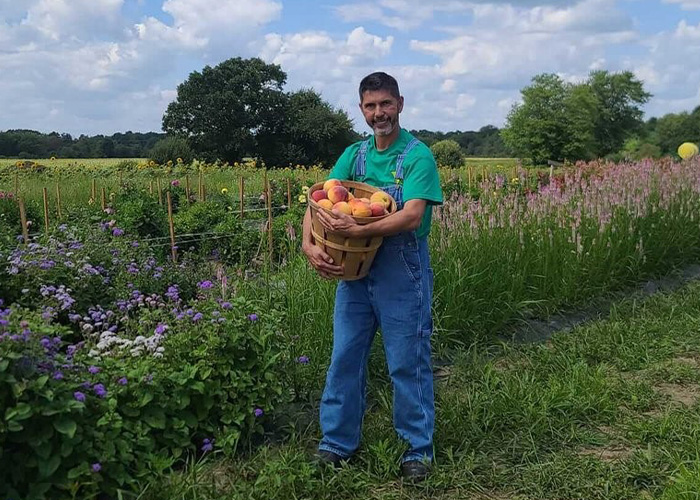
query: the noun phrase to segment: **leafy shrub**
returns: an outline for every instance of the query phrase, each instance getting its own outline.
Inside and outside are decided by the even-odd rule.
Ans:
[[[189,144],[185,138],[170,136],[157,142],[150,151],[150,159],[161,165],[167,164],[169,161],[173,164],[178,163],[178,158],[184,163],[189,164],[193,160],[194,154]]]
[[[146,238],[163,237],[168,235],[167,209],[159,205],[156,199],[148,193],[131,187],[119,193],[115,198],[114,202],[115,212],[113,216],[119,227],[129,232]]]
[[[463,154],[460,146],[455,140],[443,140],[435,143],[430,147],[431,151],[432,151],[438,166],[456,168],[462,166],[463,162]]]
[[[209,450],[212,443],[232,454],[239,442],[262,430],[261,416],[274,410],[282,396],[279,362],[273,337],[280,327],[280,316],[272,310],[262,314],[260,306],[239,297],[229,303],[210,299],[182,306],[198,309],[196,314],[179,313],[180,319],[167,318],[168,310],[138,311],[124,332],[113,332],[129,346],[138,341],[137,333],[155,340],[159,348],[135,356],[116,347],[93,358],[88,351],[96,348],[96,339],[65,346],[66,328],[44,321],[38,313],[18,308],[0,309],[0,403],[5,415],[0,425],[0,496],[30,500],[44,498],[91,498],[100,493],[114,499],[120,490],[139,491],[139,479],[169,470],[181,456]]]

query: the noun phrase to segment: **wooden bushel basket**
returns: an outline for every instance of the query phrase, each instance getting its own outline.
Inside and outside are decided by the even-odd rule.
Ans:
[[[383,241],[383,237],[359,238],[348,238],[324,229],[317,216],[317,211],[324,210],[330,214],[330,210],[320,207],[311,197],[312,193],[323,188],[324,181],[312,185],[308,193],[308,200],[312,217],[312,234],[315,244],[324,250],[333,260],[336,265],[344,266],[344,273],[339,279],[350,281],[361,279],[367,275],[378,249]],[[342,185],[357,198],[370,198],[373,193],[381,190],[364,183],[352,181],[341,181]],[[372,217],[352,217],[359,224],[368,224],[382,219],[395,212],[397,208],[395,200],[390,196],[391,204],[386,215]]]

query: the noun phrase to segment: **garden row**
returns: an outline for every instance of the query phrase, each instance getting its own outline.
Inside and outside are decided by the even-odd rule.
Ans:
[[[173,203],[176,234],[216,232],[227,237],[198,240],[182,250],[176,263],[170,258],[167,213],[146,185],[126,182],[103,209],[98,204],[68,203],[63,220],[51,224],[48,237],[41,232],[23,245],[17,202],[6,197],[0,200],[0,299],[0,403],[5,410],[0,423],[0,476],[1,494],[20,498],[114,496],[118,490],[136,491],[150,478],[190,457],[216,449],[233,455],[242,443],[251,443],[289,402],[317,399],[330,354],[334,283],[318,279],[299,250],[299,226],[305,205],[301,201],[273,219],[276,250],[273,265],[259,256],[267,241],[262,224],[247,230],[226,193],[213,191],[206,201],[188,199],[182,184],[164,183]],[[694,160],[685,162],[641,162],[633,164],[581,164],[551,178],[520,170],[513,174],[444,179],[448,200],[435,214],[431,243],[435,281],[435,343],[439,355],[486,335],[501,334],[521,318],[543,315],[697,259],[700,252],[700,163]],[[41,221],[41,199],[27,202],[28,218]],[[279,205],[285,205],[286,183],[278,183]],[[297,198],[314,179],[294,185]]]

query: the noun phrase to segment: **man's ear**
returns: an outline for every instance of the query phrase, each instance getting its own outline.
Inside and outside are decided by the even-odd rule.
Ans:
[[[402,96],[401,95],[399,99],[398,112],[400,113],[402,112],[404,104],[404,97]]]

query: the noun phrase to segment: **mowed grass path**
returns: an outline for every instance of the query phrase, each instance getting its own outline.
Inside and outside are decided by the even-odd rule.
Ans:
[[[178,473],[148,484],[140,498],[159,499],[406,499],[410,498],[453,499],[646,499],[681,500],[700,499],[700,284],[696,281],[671,294],[655,296],[645,300],[627,300],[615,306],[609,318],[557,335],[544,344],[514,345],[510,343],[471,346],[437,382],[437,463],[430,480],[416,487],[397,479],[402,448],[395,437],[391,420],[391,388],[387,377],[381,373],[381,351],[377,343],[373,355],[374,372],[370,376],[369,404],[361,450],[348,465],[338,471],[315,468],[310,461],[319,435],[314,408],[303,408],[279,417],[277,425],[288,424],[292,436],[255,448],[243,458],[208,457]]]

